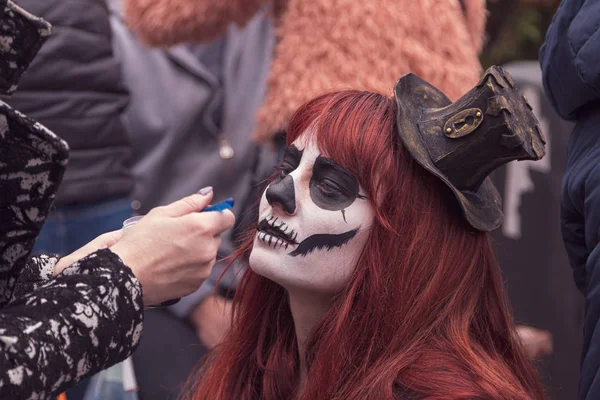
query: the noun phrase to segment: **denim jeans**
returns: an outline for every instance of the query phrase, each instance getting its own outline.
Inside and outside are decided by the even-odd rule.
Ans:
[[[50,214],[37,239],[33,253],[54,253],[62,255],[67,255],[104,233],[122,228],[122,223],[128,218],[133,216],[129,198],[122,198],[113,200],[81,205],[70,205],[56,207]]]
[[[120,229],[124,221],[133,215],[129,198],[122,198],[112,200],[82,205],[59,206],[52,210],[37,239],[32,253],[53,253],[63,255],[67,255],[104,233]],[[82,400],[90,379],[85,379],[67,391],[67,400]]]

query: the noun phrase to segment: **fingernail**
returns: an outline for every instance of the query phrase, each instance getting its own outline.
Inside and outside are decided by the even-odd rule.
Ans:
[[[198,194],[205,196],[209,194],[213,191],[213,187],[211,186],[207,186],[198,191]]]

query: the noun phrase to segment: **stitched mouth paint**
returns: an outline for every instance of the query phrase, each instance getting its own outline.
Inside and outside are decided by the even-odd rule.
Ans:
[[[271,217],[261,220],[258,226],[258,239],[275,248],[283,248],[287,249],[290,245],[297,245],[296,239],[298,235],[296,231],[292,229],[284,222],[279,220],[277,217],[271,216]]]

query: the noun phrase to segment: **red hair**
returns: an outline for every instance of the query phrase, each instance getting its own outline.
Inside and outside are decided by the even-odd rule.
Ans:
[[[352,91],[342,91],[321,96],[302,106],[291,120],[287,140],[290,144],[308,128],[314,127],[320,149],[354,175],[366,191],[376,213],[369,237],[350,281],[333,300],[331,308],[314,328],[306,347],[307,383],[301,394],[296,392],[299,375],[299,357],[293,321],[286,292],[281,286],[247,269],[235,296],[232,328],[222,344],[216,349],[200,372],[200,380],[190,397],[196,400],[263,399],[333,399],[337,400],[400,399],[412,393],[423,399],[546,399],[535,369],[526,358],[517,337],[503,285],[502,277],[491,247],[488,234],[474,230],[465,222],[451,193],[439,180],[418,166],[401,143],[396,132],[396,105],[393,99],[375,93]],[[250,238],[236,255],[243,258],[249,254],[253,242]]]

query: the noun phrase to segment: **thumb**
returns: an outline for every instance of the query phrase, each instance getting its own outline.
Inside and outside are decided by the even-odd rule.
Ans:
[[[170,204],[164,207],[164,214],[170,217],[180,217],[191,213],[200,211],[209,205],[213,197],[213,192],[211,187],[202,189],[199,193],[191,195]]]
[[[124,236],[124,232],[122,228],[120,230],[109,232],[102,235],[98,238],[96,239],[100,244],[100,249],[102,245],[106,247],[104,248],[109,248],[113,246],[115,244]]]

